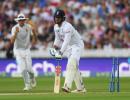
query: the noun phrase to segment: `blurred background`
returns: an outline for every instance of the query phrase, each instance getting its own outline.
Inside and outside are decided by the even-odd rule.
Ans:
[[[28,23],[32,25],[36,29],[37,33],[37,37],[38,39],[37,43],[31,45],[31,49],[33,60],[33,67],[36,71],[34,72],[38,75],[43,74],[50,71],[54,72],[54,66],[56,66],[56,62],[51,57],[48,52],[49,48],[52,46],[54,39],[53,25],[54,25],[53,19],[53,15],[56,9],[60,8],[64,10],[66,14],[66,20],[70,22],[80,33],[84,41],[85,45],[85,49],[82,55],[80,68],[83,70],[85,76],[89,76],[91,72],[91,74],[95,76],[95,72],[102,72],[108,75],[106,72],[111,72],[112,62],[112,57],[119,57],[122,66],[120,70],[125,73],[129,73],[125,76],[129,76],[130,70],[128,59],[130,55],[130,0],[0,0],[0,67],[1,69],[0,74],[3,75],[12,73],[12,70],[16,72],[16,69],[18,72],[18,68],[14,59],[12,50],[13,46],[10,43],[11,29],[16,23],[14,20],[19,13],[24,13],[29,19]],[[66,58],[63,61],[63,70],[65,70]],[[124,66],[127,70],[123,70]],[[103,68],[105,70],[99,70]],[[16,77],[18,75],[15,73]]]

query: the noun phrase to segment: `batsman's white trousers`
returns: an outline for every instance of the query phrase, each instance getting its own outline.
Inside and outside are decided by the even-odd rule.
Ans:
[[[74,45],[69,48],[69,50],[67,50],[68,56],[68,61],[66,69],[66,73],[64,87],[66,87],[66,86],[71,89],[72,85],[73,80],[74,81],[78,90],[80,90],[84,88],[83,82],[82,79],[78,66],[79,66],[79,62],[81,54],[84,48],[84,44],[82,43],[80,46]]]

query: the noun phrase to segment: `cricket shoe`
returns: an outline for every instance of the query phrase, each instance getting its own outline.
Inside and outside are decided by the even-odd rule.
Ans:
[[[67,87],[62,87],[62,91],[68,93],[70,93],[71,92],[69,88]]]
[[[31,86],[25,86],[23,90],[24,91],[28,91],[32,89]]]
[[[81,90],[76,89],[76,90],[71,91],[71,93],[86,93],[86,89],[85,88]]]
[[[37,84],[35,78],[34,78],[32,79],[31,80],[31,87],[34,88],[35,88]]]

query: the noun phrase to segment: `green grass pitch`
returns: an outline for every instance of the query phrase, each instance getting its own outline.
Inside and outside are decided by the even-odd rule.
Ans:
[[[87,92],[87,93],[76,94],[72,93],[63,93],[61,90],[60,94],[55,94],[53,93],[54,81],[54,77],[41,77],[37,78],[37,87],[33,89],[30,91],[26,92],[22,91],[23,87],[24,87],[22,78],[2,78],[1,76],[0,81],[0,100],[48,100],[46,99],[51,100],[129,100],[130,98],[130,78],[121,78],[120,81],[120,91],[119,93],[115,92],[116,93],[111,93],[108,91],[109,85],[109,78],[102,78],[104,77],[96,78],[84,78],[85,88],[86,86]],[[64,78],[62,78],[61,81],[61,87],[63,84]],[[75,86],[73,83],[73,88],[74,90]]]

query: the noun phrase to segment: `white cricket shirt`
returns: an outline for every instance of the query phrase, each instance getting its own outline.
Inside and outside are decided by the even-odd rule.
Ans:
[[[79,46],[79,47],[83,45],[83,40],[82,40],[80,35],[77,31],[71,24],[66,21],[65,20],[59,28],[58,24],[55,24],[54,26],[55,38],[54,45],[61,47],[60,51],[63,52],[67,49],[68,45],[69,47],[73,45]]]
[[[12,30],[11,34],[14,35],[16,28],[17,26],[19,28],[19,32],[17,34],[16,39],[14,43],[14,49],[30,49],[30,38],[32,31],[31,26],[28,24],[24,24],[24,26],[22,27],[18,25],[20,24],[16,24],[12,29]]]

